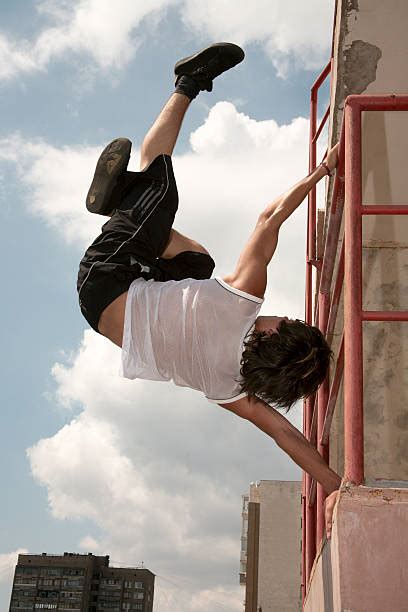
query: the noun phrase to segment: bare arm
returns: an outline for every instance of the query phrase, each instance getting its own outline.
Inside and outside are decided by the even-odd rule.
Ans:
[[[274,439],[280,448],[286,452],[299,466],[317,480],[323,487],[328,494],[338,489],[342,479],[332,470],[314,447],[282,414],[262,401],[257,402],[245,398],[228,404],[220,405],[251,422],[265,433]]]
[[[255,228],[239,258],[235,271],[223,279],[236,288],[261,298],[264,296],[267,282],[267,267],[277,247],[279,231],[283,223],[299,206],[314,186],[326,174],[326,170],[320,165],[311,173],[277,198],[265,208],[259,217]],[[325,161],[331,171],[337,166],[339,144],[337,144],[328,152]]]
[[[273,205],[273,214],[276,223],[280,226],[294,211],[303,201],[307,195],[319,180],[326,175],[326,170],[321,164],[314,170],[308,176],[300,181],[278,198],[278,199]],[[324,160],[330,171],[337,167],[338,159],[339,143],[329,150]]]
[[[325,174],[325,170],[320,165],[317,169],[271,203],[260,215],[255,228],[239,258],[235,271],[223,279],[236,288],[261,298],[264,296],[267,282],[267,268],[277,247],[279,231],[282,224],[302,202],[312,188]]]
[[[312,173],[297,183],[278,198],[274,203],[273,213],[272,213],[276,223],[280,226],[298,207],[304,200],[313,187],[326,175],[326,171],[322,166],[318,166]]]

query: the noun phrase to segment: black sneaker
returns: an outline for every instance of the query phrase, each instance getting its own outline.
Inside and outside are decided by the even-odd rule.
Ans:
[[[94,177],[87,195],[86,202],[86,207],[90,212],[105,215],[109,215],[115,207],[114,202],[111,201],[111,196],[121,172],[125,172],[130,158],[130,153],[132,145],[131,141],[126,138],[119,138],[112,141],[103,151],[98,160],[95,171]]]
[[[175,65],[174,71],[176,76],[176,87],[179,78],[183,75],[191,76],[197,83],[201,90],[212,91],[212,83],[213,79],[239,63],[244,59],[245,55],[244,51],[236,44],[222,42],[214,44],[191,56],[179,60]]]

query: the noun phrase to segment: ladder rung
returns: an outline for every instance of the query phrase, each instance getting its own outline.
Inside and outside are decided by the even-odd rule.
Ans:
[[[361,213],[365,215],[408,215],[408,205],[361,205]]]
[[[364,311],[363,309],[362,313],[362,320],[365,321],[408,321],[408,311]]]

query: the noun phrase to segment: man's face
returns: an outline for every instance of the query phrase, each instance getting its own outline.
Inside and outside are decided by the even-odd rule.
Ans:
[[[277,330],[282,320],[291,321],[287,316],[283,317],[275,316],[262,316],[258,318],[256,328],[260,331],[264,331],[269,333],[273,333],[277,332]]]

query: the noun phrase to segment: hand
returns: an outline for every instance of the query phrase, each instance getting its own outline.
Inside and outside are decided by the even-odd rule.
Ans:
[[[338,152],[340,143],[337,143],[334,147],[329,150],[326,156],[323,160],[327,165],[331,172],[335,168],[337,167],[339,159]]]
[[[327,539],[331,539],[332,521],[332,516],[335,504],[337,500],[337,495],[339,491],[335,489],[325,500],[324,509],[325,513],[325,517],[326,531]]]

